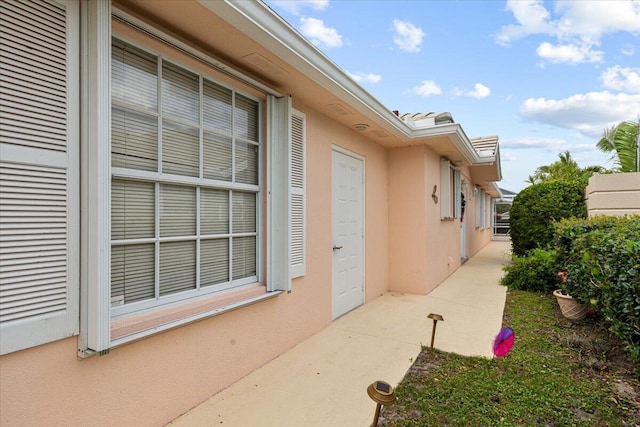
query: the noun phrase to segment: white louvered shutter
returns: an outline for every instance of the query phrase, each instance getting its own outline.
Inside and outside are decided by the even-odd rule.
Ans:
[[[455,203],[454,208],[454,218],[460,218],[462,213],[462,198],[461,189],[462,185],[461,184],[461,172],[457,169],[453,171],[453,190]]]
[[[296,112],[292,117],[291,156],[291,190],[290,194],[291,200],[290,228],[291,232],[291,242],[290,246],[291,254],[291,278],[299,277],[306,274],[305,208],[305,117]]]
[[[3,354],[78,334],[79,318],[79,121],[79,9],[77,1],[3,0],[0,4],[0,313],[0,349]]]
[[[443,219],[451,217],[450,207],[451,207],[451,182],[450,162],[446,159],[441,159],[440,166],[440,200],[439,200],[441,211],[441,218]]]

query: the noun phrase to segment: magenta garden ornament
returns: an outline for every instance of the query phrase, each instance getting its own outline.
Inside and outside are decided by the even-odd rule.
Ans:
[[[493,352],[496,357],[502,357],[509,353],[513,345],[515,337],[514,331],[508,327],[503,327],[498,334],[495,339],[493,345]]]

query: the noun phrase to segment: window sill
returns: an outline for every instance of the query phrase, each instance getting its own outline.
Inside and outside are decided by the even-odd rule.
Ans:
[[[188,302],[151,312],[135,315],[112,321],[111,326],[111,348],[160,332],[209,317],[214,316],[278,296],[282,291],[267,292],[265,285],[255,284],[221,293],[210,297]]]

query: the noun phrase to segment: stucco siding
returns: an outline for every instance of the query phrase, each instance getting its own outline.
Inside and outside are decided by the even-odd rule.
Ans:
[[[617,174],[598,175],[592,176],[589,181],[586,191],[587,204],[588,214],[590,217],[598,215],[615,215],[640,214],[640,173],[615,173]]]

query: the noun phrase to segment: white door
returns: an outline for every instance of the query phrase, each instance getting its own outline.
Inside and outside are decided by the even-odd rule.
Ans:
[[[336,318],[363,304],[364,298],[364,160],[335,150],[332,153],[332,249],[332,319]]]

